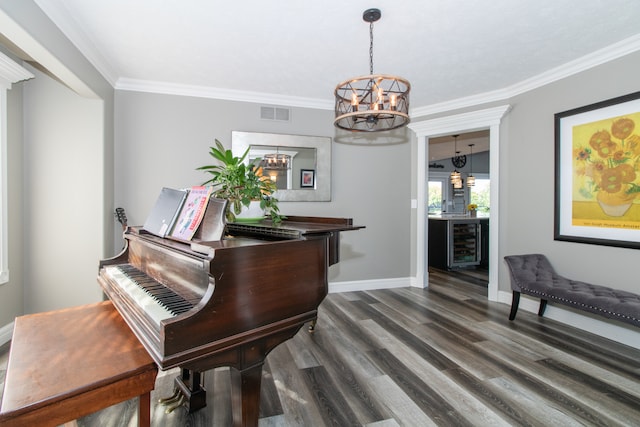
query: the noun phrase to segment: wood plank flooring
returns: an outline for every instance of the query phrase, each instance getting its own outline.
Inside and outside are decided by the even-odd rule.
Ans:
[[[321,304],[317,330],[312,335],[303,329],[292,339],[276,348],[268,357],[263,372],[260,426],[361,426],[380,427],[403,426],[478,426],[497,425],[548,426],[640,426],[640,351],[521,310],[515,322],[508,322],[508,306],[486,301],[486,276],[469,271],[447,273],[431,271],[429,289],[408,288],[332,294]],[[230,371],[224,368],[206,373],[205,382],[208,392],[207,407],[190,416],[181,409],[169,414],[152,402],[152,425],[157,426],[230,426]],[[129,401],[77,421],[78,426],[130,426],[137,420],[136,401]],[[152,399],[171,394],[173,378],[178,371],[160,372]],[[0,356],[0,379],[4,378],[6,354]]]

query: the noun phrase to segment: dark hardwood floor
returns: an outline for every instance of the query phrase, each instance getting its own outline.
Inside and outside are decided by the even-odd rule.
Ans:
[[[330,294],[321,305],[317,331],[312,334],[303,329],[291,340],[277,347],[268,357],[263,373],[260,426],[461,426],[511,425],[534,426],[640,426],[640,351],[521,310],[515,322],[508,322],[508,306],[486,301],[486,276],[473,271],[444,272],[432,271],[429,289],[409,288]],[[226,426],[230,424],[229,369],[219,369],[205,374],[208,397],[207,407],[190,416],[181,409],[169,414],[152,402],[152,425],[157,426]],[[77,421],[78,426],[130,426],[136,418],[136,401],[129,401]],[[175,370],[159,374],[152,400],[171,394]],[[6,352],[0,359],[0,370],[6,367]]]

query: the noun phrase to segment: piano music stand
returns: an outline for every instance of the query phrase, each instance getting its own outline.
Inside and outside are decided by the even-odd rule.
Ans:
[[[156,365],[121,317],[110,301],[62,310],[16,317],[5,381],[5,388],[0,409],[0,425],[7,427],[20,426],[55,426],[68,422],[126,400],[139,396],[139,425],[148,427],[150,423],[150,392],[154,388],[157,371]]]

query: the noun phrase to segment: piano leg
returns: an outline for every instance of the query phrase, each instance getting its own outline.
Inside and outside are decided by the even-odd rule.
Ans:
[[[203,385],[204,377],[203,373],[186,369],[182,369],[182,374],[174,379],[175,384],[174,393],[170,398],[160,399],[159,403],[167,406],[166,413],[170,413],[174,410],[181,406],[185,407],[190,414],[206,406],[206,390]]]
[[[233,427],[258,427],[261,382],[262,376],[262,363],[261,363],[250,368],[239,371],[233,367],[231,370],[231,390]]]

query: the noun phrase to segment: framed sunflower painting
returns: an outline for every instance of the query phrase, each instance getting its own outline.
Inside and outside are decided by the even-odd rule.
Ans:
[[[631,94],[575,109],[555,114],[555,240],[633,248],[640,248],[640,91]]]

